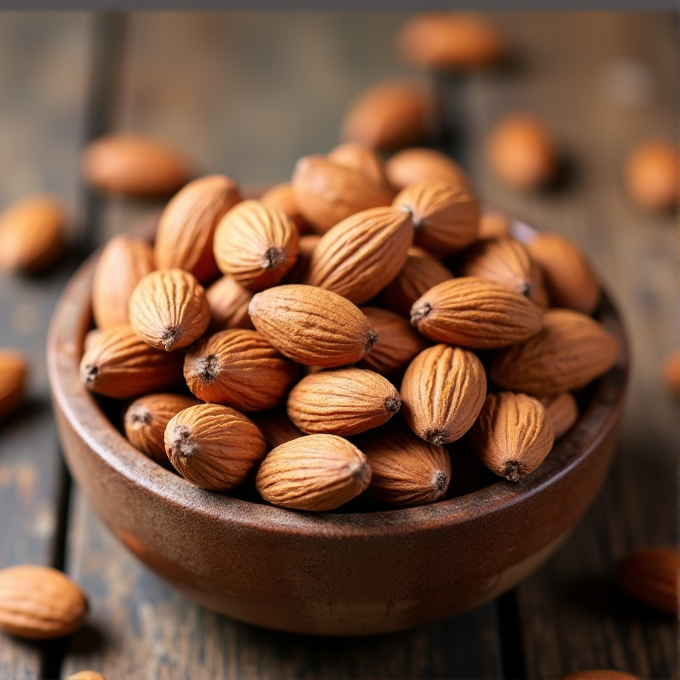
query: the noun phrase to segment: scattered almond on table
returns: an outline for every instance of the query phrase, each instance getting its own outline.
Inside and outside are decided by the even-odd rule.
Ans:
[[[0,349],[0,420],[15,410],[21,402],[24,396],[28,365],[25,357],[20,351],[5,349]]]
[[[624,178],[627,190],[634,200],[642,207],[653,211],[668,210],[676,206],[678,201],[678,165],[680,158],[675,144],[665,140],[650,140],[639,144],[630,151],[625,161]]]
[[[638,550],[631,553],[619,561],[616,570],[617,579],[623,588],[633,597],[646,606],[656,610],[677,616],[680,609],[678,591],[678,578],[680,570],[680,553],[677,547],[669,546],[657,546]]]

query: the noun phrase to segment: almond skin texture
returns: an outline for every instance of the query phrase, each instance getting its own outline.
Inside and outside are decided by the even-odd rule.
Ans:
[[[21,402],[24,396],[27,372],[27,363],[23,354],[17,351],[11,350],[0,350],[0,419],[2,419],[14,411]]]
[[[228,274],[219,279],[206,290],[206,297],[210,311],[210,329],[215,332],[232,328],[253,328],[248,311],[248,307],[253,293]]]
[[[266,449],[264,438],[254,423],[245,416],[229,407],[213,404],[201,404],[184,410],[173,417],[168,424],[164,436],[166,453],[171,463],[183,477],[200,488],[218,491],[226,491],[241,485],[265,455]]]
[[[268,452],[280,445],[306,435],[291,422],[286,412],[282,410],[274,410],[265,412],[255,413],[250,416],[264,436]]]
[[[187,396],[168,393],[157,393],[142,397],[134,401],[127,409],[124,418],[124,426],[127,439],[134,447],[156,462],[165,467],[171,467],[165,451],[164,434],[168,423],[176,414],[185,409],[198,404],[198,400]]]
[[[328,160],[340,165],[354,170],[360,173],[372,184],[382,189],[386,193],[393,197],[395,192],[387,178],[384,164],[380,155],[368,146],[359,142],[349,141],[336,146],[327,156]]]
[[[525,340],[536,334],[542,326],[542,315],[540,309],[522,295],[502,284],[475,277],[461,277],[437,285],[414,303],[411,312],[411,321],[423,335],[434,340],[476,349],[486,349],[508,346]]]
[[[476,240],[479,226],[479,207],[473,196],[462,186],[445,182],[433,182],[428,181],[407,187],[398,194],[393,203],[394,207],[408,209],[412,213],[416,245],[443,255],[453,253],[471,244]]]
[[[664,140],[656,140],[643,143],[635,147],[629,154],[626,160],[624,177],[627,188],[630,194],[639,205],[650,210],[663,210],[672,208],[676,205],[678,198],[678,154],[674,144]]]
[[[508,392],[487,395],[484,405],[470,432],[470,444],[475,453],[492,472],[513,482],[517,482],[537,468],[552,449],[554,434],[552,424],[545,410],[538,400],[527,395]]]
[[[244,412],[270,409],[282,403],[292,384],[298,379],[297,365],[282,356],[261,334],[253,330],[233,329],[217,333],[194,344],[187,352],[184,364],[184,376],[191,392],[204,402],[225,404]]]
[[[410,212],[389,207],[381,207],[360,212],[344,220],[327,232],[313,250],[303,283],[335,292],[356,304],[361,304],[372,298],[391,280],[399,273],[407,258],[413,239],[413,225]]]
[[[388,180],[394,189],[399,191],[409,186],[425,182],[434,182],[443,181],[466,188],[470,188],[470,181],[464,170],[460,166],[447,156],[434,150],[420,147],[411,147],[398,152],[391,157],[385,164],[385,172]]]
[[[80,365],[80,373],[81,379],[88,389],[102,395],[119,399],[135,398],[147,393],[161,391],[182,383],[183,352],[168,353],[151,347],[137,336],[128,324],[108,329],[95,338],[83,356]]]
[[[395,387],[387,380],[375,372],[357,368],[346,368],[330,371],[323,371],[306,376],[290,392],[287,403],[287,411],[291,421],[306,434],[333,434],[345,436],[355,435],[383,424],[401,409],[401,400]]]
[[[220,274],[213,253],[213,240],[216,227],[224,214],[241,200],[235,181],[225,175],[211,175],[194,180],[181,189],[170,201],[161,215],[156,235],[155,248],[155,261],[159,269],[177,268],[190,272],[201,282],[213,280]]]
[[[302,215],[297,205],[293,188],[291,182],[285,182],[274,186],[262,195],[259,200],[263,205],[280,210],[286,214],[295,225],[301,235],[309,232],[311,228]]]
[[[489,379],[499,387],[508,390],[525,392],[537,396],[546,396],[582,387],[611,369],[618,359],[618,342],[601,324],[585,315],[571,310],[555,309],[545,311],[543,328],[539,333],[523,343],[497,351],[491,358],[488,368]]]
[[[578,418],[579,412],[577,403],[573,395],[569,392],[563,392],[547,397],[542,397],[538,399],[545,409],[553,426],[555,440],[561,438],[574,424]]]
[[[638,550],[628,555],[618,563],[616,573],[619,583],[630,595],[643,604],[651,608],[670,614],[677,614],[679,610],[677,584],[678,574],[680,567],[680,557],[676,547],[666,546],[660,546]]]
[[[203,287],[198,282],[194,276],[180,269],[156,270],[142,278],[132,293],[129,306],[130,324],[139,337],[153,347],[170,352],[187,346],[201,337],[207,328],[210,321],[210,311]]]
[[[99,138],[88,144],[82,153],[81,162],[82,175],[87,184],[105,194],[117,194],[137,196],[159,196],[172,194],[183,186],[189,179],[188,164],[182,155],[162,142],[141,135],[121,134],[111,134]]]
[[[410,507],[435,502],[443,498],[447,491],[451,476],[451,467],[449,455],[445,448],[425,442],[404,428],[390,432],[376,432],[362,437],[359,444],[372,470],[371,482],[366,492],[366,498],[381,506],[392,507]]]
[[[286,279],[287,283],[301,283],[306,275],[312,253],[318,244],[322,237],[317,234],[308,234],[301,237],[298,246],[298,256],[295,264],[288,274]]]
[[[222,273],[230,275],[243,285],[254,292],[276,285],[295,263],[298,250],[299,232],[293,223],[283,211],[265,206],[258,201],[248,200],[242,202],[227,213],[220,222],[215,233],[214,252],[217,263]]]
[[[27,198],[11,205],[0,214],[0,271],[15,271],[38,272],[48,268],[56,259],[63,250],[65,220],[64,209],[60,201],[54,197],[39,195]]]
[[[365,490],[370,481],[371,471],[364,454],[348,441],[335,435],[318,434],[299,438],[279,446],[269,453],[260,467],[256,481],[256,486],[263,499],[279,507],[318,512],[331,510],[341,506]]]
[[[149,243],[125,234],[119,234],[111,239],[102,250],[94,274],[92,289],[92,303],[94,319],[98,328],[104,330],[122,324],[129,324],[129,304],[132,293],[141,279],[155,269],[153,250]]]
[[[413,247],[409,249],[406,261],[398,274],[382,291],[381,298],[386,307],[400,315],[409,318],[412,304],[437,284],[453,278],[453,274],[438,260],[421,248]]]
[[[547,289],[554,306],[568,308],[588,314],[594,313],[600,298],[600,288],[596,275],[584,254],[578,247],[558,234],[539,234],[526,245],[533,261],[539,265],[543,272]]]
[[[602,669],[597,669],[578,672],[563,678],[563,680],[639,680],[639,677],[624,672]]]
[[[296,284],[289,284],[258,293],[252,299],[249,309],[252,321],[256,328],[281,354],[300,363],[312,366],[335,367],[355,363],[370,351],[377,339],[366,318],[359,308],[336,293],[313,287]]]
[[[49,567],[34,565],[21,565],[0,570],[0,628],[13,635],[29,639],[47,639],[65,636],[80,628],[88,612],[88,602],[86,597],[77,585],[61,572]]]
[[[473,352],[460,348],[439,344],[420,353],[407,368],[400,390],[404,415],[409,426],[420,438],[437,446],[455,441],[461,437],[471,428],[483,405],[486,394],[486,376],[481,362]]]

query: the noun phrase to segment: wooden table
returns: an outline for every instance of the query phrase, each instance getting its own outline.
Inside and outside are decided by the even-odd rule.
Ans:
[[[131,678],[214,680],[225,678],[556,678],[584,668],[617,668],[655,679],[674,677],[677,631],[673,620],[646,610],[625,597],[612,580],[614,562],[636,546],[671,543],[675,539],[677,412],[661,381],[661,365],[678,340],[673,215],[651,215],[636,207],[622,190],[622,160],[632,144],[649,136],[673,137],[676,99],[676,21],[671,13],[501,13],[494,16],[517,50],[511,67],[495,72],[436,78],[404,68],[395,53],[392,40],[405,15],[399,13],[213,14],[171,13],[107,15],[62,12],[0,14],[0,207],[37,190],[62,195],[72,213],[72,253],[49,275],[31,278],[7,276],[0,279],[0,346],[22,347],[32,358],[31,388],[27,406],[0,429],[0,566],[30,562],[62,567],[88,591],[93,609],[84,629],[67,640],[32,645],[0,634],[0,678],[60,678],[85,667],[101,671],[108,680]],[[468,166],[480,197],[536,226],[569,235],[588,252],[626,319],[634,358],[630,394],[616,461],[603,491],[574,532],[550,561],[512,592],[469,613],[420,630],[369,639],[315,639],[271,632],[222,618],[191,603],[142,567],[115,541],[70,480],[61,460],[48,398],[43,346],[50,313],[76,261],[103,238],[158,212],[162,206],[118,200],[105,201],[85,194],[78,175],[78,154],[85,140],[110,130],[148,132],[173,142],[195,162],[197,173],[226,172],[243,184],[285,180],[299,155],[328,151],[336,142],[346,103],[362,88],[381,78],[407,73],[431,83],[441,92],[447,129],[436,139]],[[482,149],[488,128],[500,115],[513,110],[529,110],[543,116],[562,146],[571,171],[562,186],[548,193],[522,195],[503,186],[488,170]],[[634,87],[633,100],[616,85],[623,79]]]

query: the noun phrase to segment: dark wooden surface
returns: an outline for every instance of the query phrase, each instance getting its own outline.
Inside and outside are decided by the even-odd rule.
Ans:
[[[445,95],[446,119],[460,121],[455,149],[469,168],[480,196],[535,226],[568,235],[587,250],[627,319],[634,360],[629,402],[616,461],[605,488],[576,530],[549,562],[508,596],[461,616],[424,629],[371,639],[319,640],[264,631],[220,617],[192,604],[138,564],[106,531],[76,488],[70,490],[70,511],[67,515],[57,445],[47,401],[43,345],[48,317],[71,264],[38,279],[0,278],[0,346],[20,346],[30,353],[33,368],[29,408],[0,429],[0,566],[22,562],[62,564],[89,593],[93,609],[86,628],[63,643],[28,645],[0,635],[0,678],[62,677],[89,666],[108,678],[387,678],[557,678],[582,668],[611,667],[658,679],[674,677],[677,630],[673,622],[642,609],[623,596],[610,578],[614,562],[633,547],[675,540],[675,492],[676,412],[661,383],[661,363],[677,341],[674,220],[670,215],[652,216],[635,207],[622,191],[621,164],[629,145],[649,135],[673,137],[676,96],[676,24],[672,14],[567,14],[509,13],[494,15],[518,49],[515,61],[504,71],[461,78],[430,79]],[[227,172],[245,184],[285,180],[300,154],[326,151],[336,143],[345,103],[363,87],[383,77],[408,73],[429,80],[401,65],[391,45],[403,13],[220,14],[142,13],[101,21],[82,13],[0,15],[0,207],[30,192],[52,190],[65,198],[79,224],[87,218],[87,230],[72,229],[73,240],[96,231],[101,239],[158,212],[160,206],[136,202],[85,200],[78,185],[77,152],[85,136],[107,128],[148,132],[171,141],[191,157],[198,173]],[[544,194],[523,195],[503,187],[488,170],[483,153],[485,133],[500,114],[524,108],[542,115],[563,147],[571,170],[560,187]],[[636,76],[641,95],[635,106],[618,102],[611,82],[622,73]]]

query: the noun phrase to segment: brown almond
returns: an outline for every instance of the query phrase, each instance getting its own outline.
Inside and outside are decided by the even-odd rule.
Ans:
[[[88,351],[94,344],[97,340],[102,335],[103,331],[99,329],[95,328],[87,332],[83,340],[83,353]]]
[[[89,143],[83,151],[81,159],[82,174],[87,184],[106,194],[117,194],[139,196],[159,196],[172,194],[183,186],[189,179],[188,162],[179,152],[162,142],[140,135],[115,133],[101,137]]]
[[[211,175],[194,180],[182,188],[168,203],[159,220],[154,250],[156,264],[159,269],[182,269],[191,273],[201,282],[214,280],[219,274],[213,251],[214,233],[219,222],[226,212],[242,200],[238,188],[234,180],[224,175]]]
[[[366,498],[380,505],[390,507],[410,507],[434,502],[444,497],[448,488],[451,477],[451,466],[448,452],[444,447],[431,444],[423,441],[404,428],[389,432],[378,432],[369,434],[362,438],[359,444],[372,470],[371,482],[365,494]]]
[[[413,216],[414,244],[442,255],[454,253],[476,241],[479,225],[479,206],[470,192],[460,185],[443,182],[433,182],[427,181],[416,185],[409,186],[402,190],[393,201],[393,206],[400,209],[408,209]]]
[[[290,392],[287,403],[287,411],[291,421],[306,434],[333,434],[345,436],[355,435],[386,423],[401,407],[401,400],[395,387],[386,379],[375,372],[358,368],[346,368],[329,371],[323,371],[304,377]]]
[[[361,304],[372,298],[392,279],[397,275],[405,263],[413,238],[413,225],[409,211],[388,207],[380,207],[360,212],[347,218],[325,233],[312,252],[303,283],[335,292],[356,304]]]
[[[170,352],[187,346],[201,337],[207,328],[210,321],[210,310],[203,288],[192,274],[179,269],[154,271],[141,279],[132,293],[129,306],[130,324],[139,337],[153,347]]]
[[[477,236],[478,240],[493,238],[500,238],[510,236],[511,234],[510,218],[506,214],[495,211],[483,211],[480,217],[479,228]]]
[[[25,390],[27,371],[28,366],[25,356],[19,351],[2,349],[0,352],[0,419],[4,418],[16,409],[23,399]]]
[[[393,196],[395,192],[387,178],[384,164],[380,155],[370,147],[362,143],[349,141],[338,145],[328,153],[327,160],[359,172],[372,184],[383,189],[385,193]]]
[[[88,611],[88,601],[81,589],[63,573],[49,567],[36,565],[20,565],[0,570],[0,628],[13,635],[29,639],[47,639],[61,637],[72,633],[82,626]]]
[[[377,337],[362,312],[352,303],[336,293],[318,288],[296,284],[289,284],[263,291],[254,296],[249,308],[252,321],[258,331],[283,355],[305,365],[331,367],[341,366],[357,362],[373,347]]]
[[[264,438],[254,423],[245,416],[229,407],[213,404],[200,404],[186,409],[175,415],[167,425],[164,437],[166,453],[171,463],[183,477],[200,488],[218,491],[226,491],[241,485],[265,455],[266,449]]]
[[[471,185],[469,177],[461,167],[446,155],[431,149],[419,147],[411,147],[400,151],[393,155],[385,164],[385,172],[391,186],[398,191],[410,186],[426,182],[435,182],[442,181],[467,188]]]
[[[264,436],[268,452],[280,445],[306,435],[293,424],[284,409],[264,412],[254,413],[250,416]]]
[[[554,306],[563,307],[590,314],[596,309],[600,296],[600,287],[594,271],[582,251],[574,244],[567,239],[557,234],[539,234],[526,245],[532,260],[538,264],[542,270],[549,295]]]
[[[543,323],[541,310],[525,297],[505,285],[476,277],[461,277],[438,284],[414,303],[411,312],[411,321],[423,335],[433,340],[478,349],[486,349],[512,345],[531,337],[539,331]]]
[[[598,322],[583,314],[570,310],[554,309],[545,311],[542,330],[522,343],[499,350],[492,356],[487,369],[492,382],[502,389],[525,392],[537,396],[546,396],[582,387],[605,373],[615,365],[619,350],[617,339]]]
[[[280,210],[285,213],[298,229],[299,234],[303,235],[310,231],[310,225],[306,222],[299,209],[295,198],[295,194],[291,182],[283,182],[272,187],[261,196],[259,200],[263,205]]]
[[[0,214],[0,271],[16,271],[39,272],[50,266],[63,250],[65,239],[65,220],[64,209],[60,201],[51,196],[37,195],[13,203]]]
[[[185,409],[198,404],[198,400],[187,396],[168,393],[157,393],[144,396],[136,400],[127,408],[124,418],[124,426],[127,439],[134,447],[156,462],[165,467],[171,467],[165,451],[164,434],[168,423],[176,414]]]
[[[299,232],[291,220],[283,211],[268,207],[257,201],[247,199],[230,210],[221,220],[215,233],[214,252],[217,263],[222,273],[230,275],[243,285],[251,290],[256,291],[276,285],[294,264],[297,256]]]
[[[663,368],[663,378],[667,388],[672,396],[677,399],[680,399],[680,350],[675,350],[665,357]]]
[[[639,677],[625,672],[603,669],[596,669],[577,672],[566,677],[562,680],[640,680]]]
[[[306,275],[312,253],[322,237],[317,234],[308,234],[301,237],[298,246],[298,256],[295,264],[288,274],[286,279],[288,283],[301,283]]]
[[[335,435],[318,434],[299,438],[281,445],[269,452],[258,472],[256,482],[257,490],[266,501],[280,507],[319,512],[331,510],[341,506],[365,490],[370,481],[371,471],[364,454],[348,441]]]
[[[624,178],[626,186],[630,194],[639,205],[650,210],[665,210],[674,207],[678,200],[678,153],[675,143],[665,140],[651,140],[642,143],[634,147],[629,153],[626,159],[624,171]]]
[[[129,324],[129,304],[132,293],[141,279],[155,269],[153,249],[149,243],[125,234],[119,234],[111,239],[103,248],[96,265],[92,287],[92,304],[94,319],[98,328],[104,330],[122,324]]]
[[[105,680],[102,675],[94,671],[88,670],[83,670],[69,676],[66,680]]]
[[[184,364],[184,376],[191,392],[204,402],[228,405],[243,412],[268,410],[283,402],[292,384],[298,379],[297,365],[285,358],[256,330],[233,329],[219,332],[192,345],[187,352]]]
[[[169,353],[155,349],[140,339],[129,325],[123,325],[110,328],[100,334],[83,355],[80,365],[80,373],[81,379],[88,389],[102,395],[120,399],[135,398],[147,393],[161,391],[181,383],[182,378],[183,352]]]
[[[472,426],[482,407],[486,394],[486,376],[481,362],[473,352],[460,348],[440,344],[423,351],[412,361],[405,373],[400,390],[404,415],[409,426],[420,438],[437,446],[455,441],[464,435]]]
[[[214,332],[234,328],[253,328],[248,311],[248,307],[254,294],[228,274],[219,279],[206,290],[206,297],[210,311],[210,327]]]
[[[573,395],[569,392],[562,392],[554,395],[539,398],[538,400],[545,409],[553,426],[555,440],[561,438],[574,424],[578,418],[579,412],[577,403]]]
[[[680,565],[680,558],[677,547],[669,546],[658,546],[638,550],[628,555],[618,563],[616,571],[617,578],[622,587],[634,598],[648,607],[670,614],[677,615],[679,609],[677,582]]]

